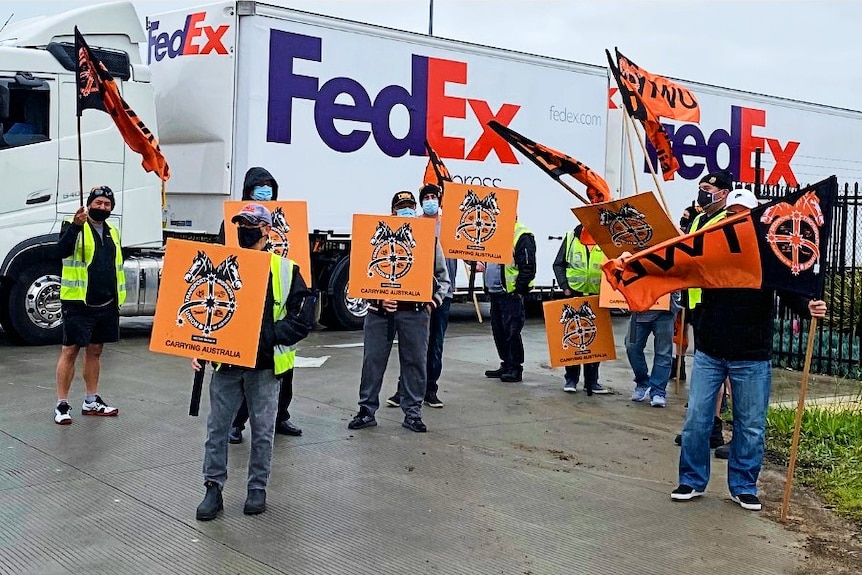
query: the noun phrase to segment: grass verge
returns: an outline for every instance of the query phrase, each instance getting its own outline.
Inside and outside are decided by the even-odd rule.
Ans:
[[[803,415],[799,447],[794,481],[811,487],[818,491],[825,501],[841,516],[862,523],[862,409],[852,404],[846,409],[807,408]],[[788,464],[796,409],[788,407],[770,407],[767,416],[767,451],[778,463]]]

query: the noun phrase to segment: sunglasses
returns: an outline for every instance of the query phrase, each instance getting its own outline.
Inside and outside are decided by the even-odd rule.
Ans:
[[[103,187],[99,187],[91,190],[91,192],[95,197],[104,196],[112,199],[114,195],[112,191]]]

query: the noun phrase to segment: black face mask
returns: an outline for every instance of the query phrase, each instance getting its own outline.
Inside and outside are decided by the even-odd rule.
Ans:
[[[702,208],[706,208],[715,202],[714,194],[708,191],[704,190],[699,190],[698,195],[697,201],[698,205]]]
[[[241,248],[252,248],[263,236],[263,230],[260,228],[254,228],[238,227],[238,242]]]
[[[111,215],[111,211],[98,208],[91,208],[88,210],[88,214],[91,219],[97,222],[103,222]]]

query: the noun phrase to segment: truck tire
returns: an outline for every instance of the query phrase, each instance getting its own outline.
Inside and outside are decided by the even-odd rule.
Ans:
[[[330,280],[330,284],[332,289],[328,304],[324,309],[320,322],[328,327],[349,330],[358,330],[363,328],[364,318],[368,311],[368,304],[364,299],[350,298],[347,294],[349,271],[349,261],[346,257],[336,265]]]
[[[54,345],[62,342],[62,317],[60,303],[60,268],[59,264],[39,263],[24,269],[9,291],[8,307],[10,335],[20,342],[31,345]]]

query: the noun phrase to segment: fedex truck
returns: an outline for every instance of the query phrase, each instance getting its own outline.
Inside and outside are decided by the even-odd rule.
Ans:
[[[418,189],[426,163],[425,140],[432,144],[457,182],[519,189],[518,217],[536,236],[538,273],[533,298],[547,298],[557,289],[550,266],[564,235],[576,223],[569,210],[580,203],[486,127],[492,119],[573,156],[606,175],[615,193],[629,194],[654,188],[638,143],[633,174],[620,110],[605,68],[431,37],[247,1],[224,2],[147,17],[144,32],[130,3],[102,4],[9,26],[0,33],[0,173],[8,184],[0,202],[0,321],[6,331],[25,343],[56,342],[61,324],[58,301],[60,264],[53,250],[63,219],[72,216],[78,205],[73,27],[77,24],[117,80],[126,101],[158,136],[173,173],[163,210],[157,178],[142,171],[139,156],[126,148],[107,114],[87,110],[81,119],[84,187],[105,183],[117,191],[117,207],[111,221],[121,228],[129,294],[122,315],[153,314],[165,237],[213,241],[221,224],[223,201],[240,198],[244,173],[250,166],[265,166],[279,180],[280,198],[308,201],[313,283],[322,293],[321,321],[332,326],[359,327],[365,312],[364,302],[346,297],[351,217],[355,213],[387,213],[394,191]],[[682,167],[673,180],[662,185],[673,216],[692,201],[702,172],[726,166],[742,181],[753,172],[752,146],[764,149],[765,181],[803,182],[834,173],[849,181],[858,181],[861,112],[829,108],[691,83],[703,110],[700,125],[667,124]],[[466,275],[461,267],[457,281],[459,294],[466,294]],[[16,124],[34,124],[25,138]]]

